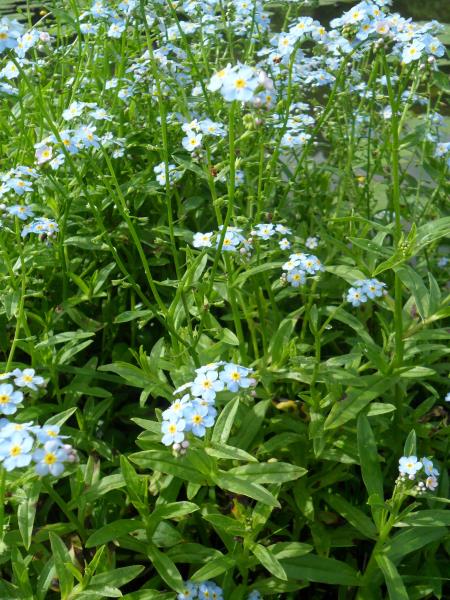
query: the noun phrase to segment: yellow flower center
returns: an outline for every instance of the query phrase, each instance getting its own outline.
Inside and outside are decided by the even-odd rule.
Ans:
[[[10,449],[10,455],[15,457],[21,454],[21,450],[20,446],[16,445]]]
[[[10,400],[10,396],[5,394],[1,394],[0,397],[0,404],[7,404],[9,401]]]
[[[44,460],[45,464],[50,465],[55,464],[57,461],[56,455],[53,453],[47,453],[44,458]]]
[[[240,78],[235,81],[235,86],[237,89],[241,89],[245,87],[246,83],[246,80],[242,78]]]

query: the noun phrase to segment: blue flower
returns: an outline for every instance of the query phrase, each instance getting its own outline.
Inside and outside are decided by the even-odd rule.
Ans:
[[[262,600],[262,597],[259,591],[255,590],[254,590],[248,595],[247,600]]]
[[[33,455],[33,460],[36,464],[35,470],[38,475],[43,476],[50,474],[54,476],[58,476],[62,474],[64,470],[64,462],[70,461],[70,456],[67,450],[58,443],[60,442],[50,441],[45,443],[44,447],[36,450]]]
[[[403,48],[402,56],[402,60],[404,64],[408,64],[413,61],[417,61],[422,57],[425,46],[421,41],[416,39],[412,43],[408,45]]]
[[[306,281],[306,276],[304,271],[298,268],[293,268],[287,272],[286,280],[291,283],[292,287],[296,288],[305,283]]]
[[[270,224],[257,224],[254,228],[251,233],[257,237],[258,237],[264,240],[267,240],[275,234],[274,224],[268,223]]]
[[[216,392],[224,390],[224,383],[218,379],[218,372],[212,370],[205,373],[201,373],[197,375],[191,388],[191,392],[193,396],[200,396],[206,400],[213,401],[216,395]]]
[[[425,457],[424,456],[421,460],[424,470],[424,472],[429,476],[439,477],[439,471],[434,466],[432,461]]]
[[[198,403],[193,403],[186,411],[186,431],[192,431],[193,434],[198,437],[203,437],[207,428],[211,427],[214,423],[214,418],[209,414],[208,407],[202,405]]]
[[[351,303],[354,307],[358,307],[363,303],[367,301],[367,297],[363,292],[362,288],[358,287],[351,287],[348,291],[346,300]]]
[[[15,376],[14,383],[18,387],[26,387],[34,391],[38,390],[38,386],[41,387],[44,385],[44,380],[42,376],[35,375],[35,370],[30,368],[22,370],[17,368],[11,373]]]
[[[237,392],[241,388],[247,388],[252,385],[254,380],[248,377],[252,370],[232,363],[225,364],[224,370],[220,374],[220,378],[226,385],[228,390],[232,392]]]
[[[17,216],[20,220],[25,220],[30,217],[34,216],[34,214],[31,208],[27,206],[17,205],[12,205],[14,206],[6,207],[6,210],[9,214],[13,216]]]
[[[33,439],[29,435],[20,432],[16,432],[8,439],[6,439],[0,443],[0,458],[3,462],[3,466],[7,471],[11,471],[16,468],[24,467],[30,464],[32,457],[30,451],[33,445]]]
[[[177,595],[177,600],[193,600],[197,598],[198,586],[198,584],[188,581],[186,582],[185,582],[183,591]]]
[[[416,473],[422,469],[422,462],[418,461],[416,456],[410,455],[412,456],[404,456],[400,458],[399,463],[399,470],[400,474],[404,475],[408,475],[410,479],[414,479]]]
[[[31,233],[35,233],[40,235],[44,234],[50,236],[59,231],[58,225],[55,221],[42,217],[43,218],[36,219],[29,224],[24,227],[21,233],[21,236],[24,237]]]
[[[33,429],[39,442],[44,443],[51,441],[60,441],[69,436],[60,436],[60,427],[56,425],[45,425],[41,427],[38,426]]]
[[[251,67],[238,65],[229,71],[224,78],[221,91],[225,100],[230,101],[237,100],[245,102],[250,101],[253,97],[255,89],[258,87],[258,81],[255,70]]]
[[[186,422],[184,419],[177,419],[179,420],[167,421],[163,421],[161,428],[163,434],[162,443],[167,446],[169,446],[175,443],[181,443],[184,439],[184,433]]]
[[[15,413],[17,410],[17,404],[21,403],[23,399],[23,393],[19,391],[14,391],[13,385],[9,384],[0,384],[0,413],[8,415]]]
[[[163,419],[169,421],[176,421],[182,418],[186,410],[189,406],[191,401],[189,394],[185,394],[181,399],[176,399],[169,408],[165,410],[162,414]]]

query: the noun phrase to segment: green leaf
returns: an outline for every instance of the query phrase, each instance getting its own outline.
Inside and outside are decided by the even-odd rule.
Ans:
[[[28,567],[18,548],[19,547],[13,547],[11,551],[11,564],[14,576],[12,582],[16,584],[19,591],[21,600],[33,600],[33,593],[28,573]],[[63,596],[60,597],[64,600]]]
[[[394,564],[389,560],[388,556],[376,554],[375,557],[379,567],[383,573],[388,591],[390,600],[409,600],[409,596],[401,578]]]
[[[183,457],[174,457],[169,451],[159,450],[150,450],[132,454],[129,459],[140,467],[154,470],[174,476],[190,482],[206,485],[206,478],[193,467],[189,460],[189,454]]]
[[[230,435],[239,406],[239,397],[236,397],[225,405],[225,407],[218,417],[214,427],[211,439],[214,442],[219,444],[226,443]]]
[[[406,439],[404,446],[404,451],[403,449],[404,456],[407,456],[416,455],[417,450],[416,449],[416,434],[414,429],[412,430],[411,430]]]
[[[30,548],[32,533],[36,512],[37,503],[42,484],[40,480],[37,479],[26,485],[23,489],[25,497],[19,504],[17,513],[18,515],[18,524],[24,545],[27,550]]]
[[[432,526],[428,527],[424,526],[419,528],[409,528],[396,534],[390,539],[389,543],[385,548],[386,554],[394,564],[398,563],[405,555],[416,552],[422,548],[439,540],[448,534],[445,527],[438,527]]]
[[[85,491],[82,499],[84,503],[88,503],[93,502],[102,496],[113,490],[123,488],[126,484],[122,474],[112,474],[104,477]],[[68,507],[71,509],[75,507],[79,504],[80,500],[79,498],[74,498],[69,502]]]
[[[183,580],[176,566],[168,556],[162,552],[153,544],[149,542],[147,550],[148,555],[154,567],[163,580],[165,581],[170,588],[180,593],[184,590],[184,585]]]
[[[234,288],[238,288],[240,289],[247,279],[255,275],[276,269],[280,269],[284,263],[284,261],[277,261],[275,262],[267,262],[263,264],[247,269],[236,278],[232,286]]]
[[[153,311],[147,309],[145,310],[136,310],[126,311],[121,313],[114,318],[114,323],[118,324],[127,322],[132,321],[138,319],[147,319],[154,315]]]
[[[290,317],[282,320],[275,334],[272,338],[269,347],[269,355],[273,364],[279,364],[281,361],[287,348],[287,345],[291,337],[298,319],[296,318]]]
[[[357,586],[360,584],[360,578],[358,573],[351,567],[345,563],[337,560],[320,556],[310,554],[305,556],[295,558],[283,559],[280,562],[289,580],[303,580],[334,585]]]
[[[243,524],[235,519],[224,515],[218,514],[205,514],[201,517],[215,527],[221,530],[230,535],[243,537],[246,533],[246,530]]]
[[[406,265],[403,267],[396,270],[397,275],[399,276],[402,282],[412,294],[418,312],[422,319],[425,319],[429,313],[429,294],[426,286],[422,279],[412,267]]]
[[[251,551],[262,565],[273,575],[279,579],[286,581],[288,579],[285,571],[280,563],[270,550],[260,544],[255,543],[250,546]]]
[[[209,455],[215,458],[227,459],[234,460],[240,460],[252,462],[258,462],[256,458],[252,455],[238,448],[224,444],[210,442],[210,445],[205,447],[205,452]]]
[[[49,537],[56,571],[59,582],[59,586],[61,595],[61,600],[66,600],[69,596],[73,587],[73,574],[66,568],[65,563],[72,563],[71,558],[67,548],[62,540],[52,532],[49,532]]]
[[[276,498],[266,489],[261,485],[247,481],[246,480],[223,471],[220,471],[216,477],[216,484],[223,489],[230,491],[237,494],[247,496],[270,506],[276,507],[280,508],[280,505]]]
[[[336,494],[331,494],[326,496],[327,503],[350,523],[354,527],[365,536],[372,539],[376,539],[377,535],[377,531],[375,526],[371,519],[361,510],[357,508],[342,497]]]
[[[283,483],[297,479],[306,474],[308,470],[289,463],[279,462],[272,463],[262,463],[245,465],[236,467],[229,470],[228,473],[243,478],[247,481],[266,484],[273,483]]]
[[[362,477],[369,497],[373,497],[378,498],[380,503],[384,500],[383,482],[380,464],[378,458],[378,452],[375,438],[370,424],[366,415],[359,415],[357,423],[357,440],[359,457]],[[374,505],[372,508],[372,515],[377,526],[380,527],[381,511],[380,506]]]
[[[46,421],[45,425],[55,425],[59,427],[63,425],[77,410],[77,407],[73,407],[51,417]]]
[[[386,377],[382,377],[378,375],[369,376],[373,382],[372,386],[368,389],[362,390],[359,388],[352,387],[348,393],[346,398],[334,404],[324,424],[324,429],[335,429],[341,426],[350,420],[354,419],[370,402],[382,394],[392,386],[392,381]]]
[[[144,495],[143,490],[140,479],[135,470],[126,457],[122,455],[120,457],[120,465],[122,474],[127,486],[127,490],[131,500],[135,505],[136,507],[140,507],[143,502]]]
[[[160,505],[155,508],[147,520],[147,532],[150,537],[163,519],[180,518],[200,509],[196,504],[185,501],[175,502]]]
[[[295,558],[301,556],[303,556],[312,552],[313,548],[310,544],[308,544],[297,542],[279,542],[268,547],[272,553],[279,561],[283,559]]]
[[[220,556],[210,560],[203,566],[198,569],[190,578],[192,581],[201,582],[212,579],[233,568],[236,564],[236,560],[230,556]]]
[[[449,236],[450,228],[450,217],[444,217],[430,221],[423,225],[417,228],[416,247],[416,253],[428,245],[444,237]]]
[[[113,586],[119,588],[136,578],[145,568],[143,565],[130,565],[128,566],[119,568],[95,575],[91,579],[90,585],[100,587],[106,585]]]
[[[90,535],[85,544],[87,548],[89,548],[102,545],[125,536],[133,531],[144,528],[143,522],[136,520],[128,520],[117,520],[106,525],[100,528]]]
[[[396,527],[412,526],[413,527],[431,527],[450,526],[450,510],[424,510],[410,513],[404,517],[399,519],[395,524]]]
[[[264,400],[256,403],[247,413],[239,427],[239,432],[232,439],[232,445],[244,450],[248,450],[256,437],[259,433],[260,428],[263,424],[266,412],[271,404],[271,400]]]

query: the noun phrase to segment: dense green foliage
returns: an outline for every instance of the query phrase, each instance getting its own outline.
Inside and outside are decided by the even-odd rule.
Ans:
[[[448,49],[448,28],[410,24],[389,13],[388,2],[347,3],[345,14],[322,29],[303,2],[190,1],[173,3],[147,0],[109,3],[53,0],[32,28],[5,19],[0,22],[1,206],[0,251],[0,411],[7,421],[0,421],[0,599],[77,600],[124,597],[128,600],[218,599],[299,598],[415,599],[449,597],[448,564],[450,551],[448,381],[449,237]]]

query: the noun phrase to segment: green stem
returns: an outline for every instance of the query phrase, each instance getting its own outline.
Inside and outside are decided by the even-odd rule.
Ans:
[[[45,478],[42,478],[42,482],[43,486],[48,494],[51,498],[58,506],[67,518],[74,526],[77,532],[80,536],[83,542],[87,539],[86,531],[84,526],[76,516],[72,512],[68,507],[67,503],[64,500]]]
[[[392,205],[395,221],[395,229],[394,240],[398,252],[402,237],[401,217],[400,194],[399,141],[399,129],[400,125],[398,111],[398,102],[396,101],[392,84],[389,67],[384,52],[382,55],[383,65],[386,77],[388,92],[392,114],[391,121],[391,151],[390,155],[391,165],[392,201]],[[403,292],[402,283],[397,272],[395,274],[395,308],[394,312],[395,332],[395,350],[393,364],[394,368],[399,368],[403,362],[404,343],[403,342]]]

